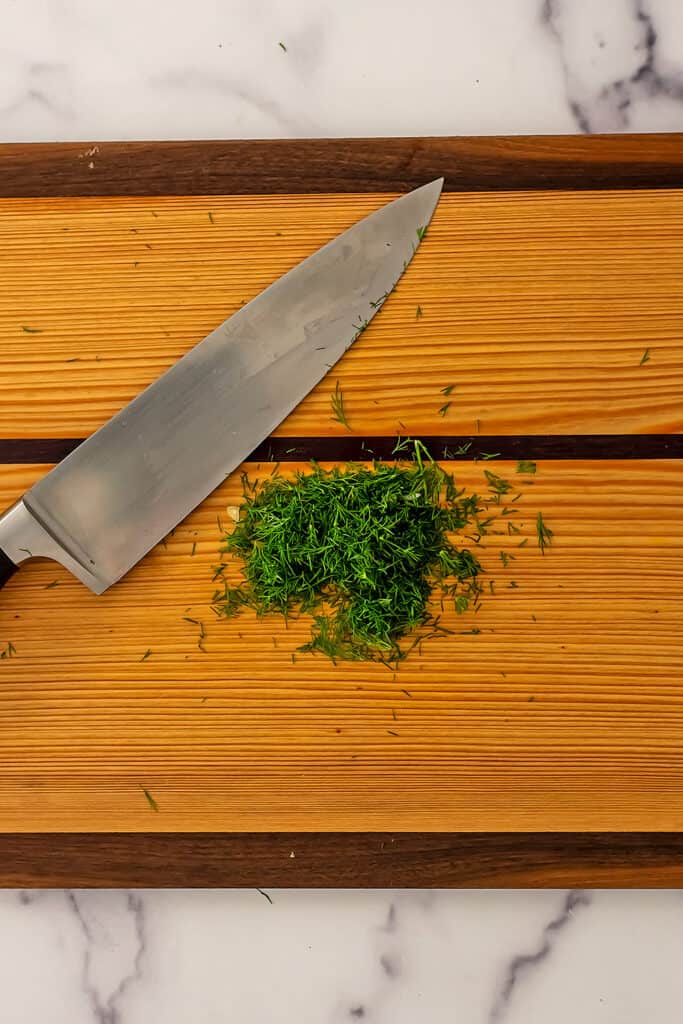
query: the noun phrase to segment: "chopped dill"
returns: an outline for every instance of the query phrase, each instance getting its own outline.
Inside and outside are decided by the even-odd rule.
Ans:
[[[36,334],[43,333],[42,329],[34,328],[27,325],[21,325],[21,329],[24,333],[31,334]]]
[[[416,309],[416,319],[420,319],[422,317],[423,313],[422,309],[420,305],[418,305]]]
[[[536,462],[529,460],[518,460],[516,471],[519,474],[536,474]]]
[[[146,651],[140,659],[141,663],[145,661],[150,657],[152,653],[151,649],[147,649]]]
[[[148,803],[150,807],[153,811],[158,812],[159,808],[154,798],[148,790],[148,789],[140,784],[140,787],[143,792]]]
[[[344,404],[344,396],[337,379],[335,390],[331,397],[331,405],[333,413],[333,418],[347,428],[351,430],[347,417]]]
[[[412,441],[412,461],[407,465],[376,463],[370,469],[356,463],[327,470],[313,462],[308,472],[297,471],[292,479],[266,478],[256,492],[246,487],[242,517],[225,539],[224,551],[242,558],[244,581],[236,588],[224,582],[212,599],[219,616],[232,617],[248,606],[261,615],[272,612],[287,616],[298,610],[312,614],[312,637],[300,650],[320,653],[335,660],[373,660],[395,665],[408,654],[400,641],[412,632],[416,643],[448,633],[430,613],[429,604],[433,589],[456,610],[464,611],[480,592],[481,564],[470,550],[458,547],[452,535],[463,532],[480,511],[478,495],[465,496],[455,485],[453,477],[434,461],[421,441]]]
[[[16,648],[12,642],[7,642],[5,647],[0,652],[0,659],[4,659],[11,658],[16,654]]]
[[[490,453],[480,452],[480,458],[485,461],[494,459],[500,457],[501,453]]]
[[[455,385],[451,383],[440,390],[440,393],[446,396],[448,396],[454,391]]]
[[[44,589],[52,589],[58,586],[59,586],[60,582],[59,580],[54,580],[49,583],[45,585]]]
[[[443,405],[437,410],[438,414],[443,418],[446,414],[453,402],[449,401]]]
[[[642,365],[649,361],[650,361],[650,350],[651,349],[647,348],[644,353],[640,361],[639,365]]]
[[[283,52],[287,52],[287,48],[285,44],[281,41],[280,42],[279,40],[278,45],[283,51]]]
[[[210,222],[213,225],[215,223],[213,214],[210,210],[208,213],[208,218]]]
[[[545,554],[545,548],[551,544],[554,534],[552,530],[544,523],[542,513],[539,511],[536,518],[536,525],[538,544],[542,554]]]
[[[269,904],[273,905],[273,901],[270,895],[265,891],[257,887],[256,891],[263,896],[267,900]]]
[[[426,227],[427,226],[417,227],[416,232],[419,241],[421,241],[423,238],[426,231]]]
[[[194,556],[195,554],[197,545],[195,540],[195,542],[193,542],[191,552],[191,556]]]

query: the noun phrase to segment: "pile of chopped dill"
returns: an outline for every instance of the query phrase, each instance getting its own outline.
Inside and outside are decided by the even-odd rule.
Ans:
[[[308,472],[297,472],[291,479],[275,474],[259,484],[242,477],[245,501],[233,531],[226,535],[224,551],[242,558],[244,580],[238,588],[225,585],[214,594],[213,605],[218,616],[233,616],[246,606],[260,614],[309,612],[313,617],[312,638],[301,650],[323,653],[333,659],[376,660],[395,665],[421,640],[448,633],[432,610],[435,600],[443,609],[448,602],[458,613],[479,605],[481,564],[469,548],[455,545],[453,534],[473,531],[475,542],[486,529],[479,519],[486,500],[457,488],[453,476],[431,458],[423,445],[413,441],[412,463],[374,463],[372,468],[353,463],[327,470],[313,462]],[[409,647],[400,643],[409,633],[413,635]]]

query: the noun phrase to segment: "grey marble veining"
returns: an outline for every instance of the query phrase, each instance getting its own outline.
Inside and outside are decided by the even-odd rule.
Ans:
[[[260,891],[212,891],[0,893],[0,978],[3,1022],[10,1024],[266,1024],[411,1024],[415,1022],[485,1024],[643,1024],[678,1023],[683,1005],[683,979],[678,964],[683,943],[683,896],[680,892],[486,891],[270,891],[271,904]]]
[[[0,141],[376,135],[678,130],[683,127],[683,6],[676,0],[456,0],[397,0],[393,2],[282,0],[102,0],[0,0]]]

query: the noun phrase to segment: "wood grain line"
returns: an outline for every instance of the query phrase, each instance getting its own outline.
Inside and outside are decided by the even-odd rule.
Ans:
[[[683,434],[517,435],[414,435],[414,439],[421,441],[436,458],[452,461],[479,461],[484,454],[498,453],[498,457],[505,459],[599,460],[608,459],[670,459],[683,457]],[[272,436],[264,440],[244,461],[282,463],[312,460],[327,461],[389,459],[396,455],[397,436],[349,436],[300,437]],[[0,438],[0,465],[57,463],[73,451],[85,438]],[[458,450],[468,445],[467,451]]]
[[[667,887],[683,885],[683,834],[679,833],[402,833],[337,833],[206,833],[6,834],[0,835],[0,885],[4,887],[260,887],[535,887],[539,886],[615,888],[625,886]]]
[[[0,149],[0,197],[215,195],[406,191],[439,176],[446,177],[446,191],[530,190],[680,187],[683,183],[683,148],[680,133],[648,135],[533,136],[197,141],[4,144]]]

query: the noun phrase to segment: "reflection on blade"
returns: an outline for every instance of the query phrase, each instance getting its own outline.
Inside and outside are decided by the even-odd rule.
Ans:
[[[24,500],[33,514],[63,547],[93,576],[87,584],[100,593],[117,580],[216,487],[272,431],[329,370],[377,312],[409,262],[438,201],[442,182],[437,180],[377,210],[298,265],[215,330],[29,491]]]

